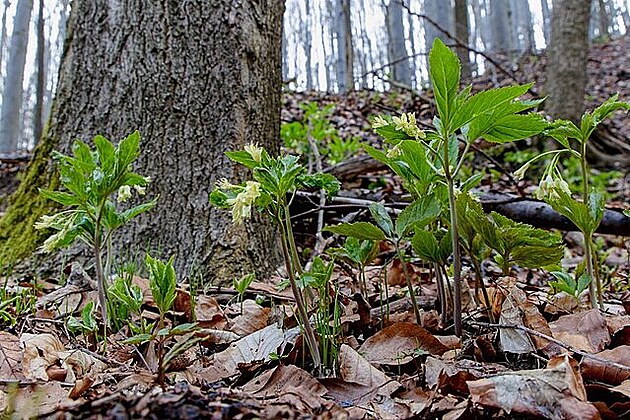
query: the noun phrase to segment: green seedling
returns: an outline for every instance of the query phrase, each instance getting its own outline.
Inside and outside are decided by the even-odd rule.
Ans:
[[[558,212],[568,218],[584,234],[584,259],[586,263],[586,270],[589,278],[595,280],[590,282],[590,294],[591,304],[594,309],[598,304],[603,310],[603,303],[601,279],[595,274],[594,263],[593,234],[598,227],[604,215],[604,197],[602,191],[590,188],[591,173],[587,159],[588,146],[590,137],[600,123],[614,114],[618,110],[630,111],[630,104],[617,100],[619,95],[614,95],[591,112],[586,112],[582,117],[579,127],[571,121],[563,120],[557,120],[546,130],[546,134],[558,142],[560,148],[542,153],[525,164],[515,174],[521,178],[532,163],[544,157],[550,157],[551,161],[543,173],[537,192],[537,197],[546,201]],[[580,160],[581,171],[582,191],[580,200],[574,199],[571,191],[559,168],[559,158],[565,155],[573,156]]]
[[[60,180],[65,191],[39,190],[43,196],[67,208],[50,216],[43,216],[35,226],[39,229],[50,229],[57,231],[44,242],[42,249],[47,252],[71,245],[78,239],[86,243],[93,251],[101,312],[104,321],[107,325],[107,283],[112,257],[112,234],[136,216],[153,208],[158,199],[120,211],[117,203],[123,203],[131,197],[133,187],[139,195],[143,195],[150,179],[131,171],[133,163],[139,154],[140,134],[136,131],[120,142],[116,147],[103,136],[96,136],[93,140],[97,150],[91,150],[88,145],[78,140],[74,142],[72,148],[73,156],[67,156],[56,152],[54,156],[59,162]],[[107,250],[104,265],[102,258],[103,248]]]
[[[240,309],[242,314],[243,309],[243,305],[244,295],[248,288],[255,279],[255,273],[251,273],[244,276],[239,280],[235,279],[233,281],[233,286],[236,291],[238,295],[238,299],[240,303]]]
[[[324,230],[341,235],[355,238],[359,240],[388,241],[395,247],[396,253],[401,262],[414,313],[418,322],[421,323],[421,318],[415,297],[415,293],[411,281],[411,275],[408,270],[402,244],[409,239],[409,235],[416,229],[420,229],[437,219],[441,212],[440,202],[433,195],[427,195],[416,200],[401,212],[394,223],[389,215],[387,210],[382,204],[376,203],[370,205],[369,210],[377,225],[367,222],[345,223],[334,226],[328,226]]]
[[[461,317],[461,262],[456,198],[458,191],[464,190],[467,182],[462,182],[459,178],[467,153],[474,142],[480,138],[497,144],[529,138],[543,131],[547,126],[546,121],[537,113],[524,113],[540,104],[541,100],[517,100],[530,89],[531,84],[512,86],[488,90],[472,95],[470,86],[459,91],[460,75],[460,63],[455,53],[443,44],[442,40],[436,39],[429,55],[429,68],[431,83],[433,87],[437,114],[434,118],[432,130],[424,132],[417,127],[414,114],[404,114],[399,117],[377,117],[371,125],[391,147],[386,154],[367,147],[368,153],[394,162],[398,171],[410,174],[415,182],[405,184],[419,191],[411,191],[413,195],[445,185],[448,202],[448,215],[453,253],[454,299],[454,314],[455,334],[461,335],[462,326]],[[416,155],[418,159],[396,160],[400,153],[408,149]],[[428,170],[432,175],[422,178],[419,174]]]
[[[176,277],[173,265],[173,257],[166,263],[147,254],[145,262],[149,272],[150,290],[155,304],[159,312],[159,318],[156,325],[151,333],[144,333],[136,334],[123,342],[127,344],[142,344],[155,340],[157,344],[158,370],[157,383],[164,387],[166,371],[175,358],[202,340],[202,337],[194,337],[194,332],[197,328],[197,323],[187,323],[168,328],[165,323],[166,315],[172,308],[176,297]],[[166,352],[165,345],[168,340],[178,336],[184,336]]]
[[[215,189],[210,195],[210,202],[217,207],[231,209],[233,222],[237,224],[250,217],[252,206],[268,215],[279,227],[282,252],[289,281],[298,309],[298,319],[304,331],[305,340],[309,349],[316,372],[320,369],[322,362],[315,334],[311,326],[302,294],[297,282],[303,273],[292,229],[289,204],[298,189],[325,190],[330,196],[338,191],[340,184],[332,175],[319,173],[310,175],[305,173],[305,169],[298,161],[298,157],[290,155],[271,157],[266,150],[251,143],[242,151],[227,152],[226,155],[232,160],[245,166],[251,170],[253,179],[239,185],[232,184],[224,179],[220,181]]]
[[[131,278],[126,278],[118,276],[108,290],[108,294],[110,306],[110,321],[113,326],[118,329],[127,324],[133,333],[146,333],[152,329],[152,325],[146,323],[144,318],[140,316],[143,302],[143,294],[139,286],[131,283]],[[132,314],[140,319],[141,326],[137,326],[132,320]]]
[[[591,279],[587,273],[583,273],[577,277],[577,280],[569,273],[558,271],[552,271],[551,273],[556,279],[556,281],[550,281],[549,285],[553,287],[556,291],[563,291],[579,301],[579,297],[589,286]]]
[[[94,317],[95,305],[93,301],[89,301],[82,310],[80,318],[72,317],[68,318],[66,324],[69,331],[75,334],[82,333],[86,338],[93,337],[95,342],[98,341],[98,325]]]
[[[358,268],[359,272],[358,284],[360,285],[362,293],[367,297],[367,285],[365,273],[366,266],[375,258],[378,253],[379,247],[378,241],[368,240],[360,240],[354,237],[349,236],[346,239],[342,248],[331,248],[328,252],[332,255],[340,258],[352,265]]]

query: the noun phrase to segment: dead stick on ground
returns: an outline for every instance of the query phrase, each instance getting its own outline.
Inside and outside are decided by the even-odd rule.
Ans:
[[[544,339],[568,350],[571,352],[575,353],[608,366],[627,371],[630,371],[630,366],[618,363],[602,358],[598,356],[578,349],[568,344],[547,335],[540,332],[521,325],[496,324],[474,321],[466,322],[470,325],[492,328],[515,329],[520,330]]]

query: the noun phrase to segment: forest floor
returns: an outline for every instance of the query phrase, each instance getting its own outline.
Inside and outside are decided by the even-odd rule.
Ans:
[[[338,288],[340,337],[335,371],[315,374],[295,323],[293,294],[276,286],[282,279],[277,276],[251,283],[240,302],[235,289],[206,286],[197,293],[188,283],[178,285],[174,307],[166,321],[172,326],[195,321],[200,328],[192,334],[165,342],[169,348],[195,337],[198,343],[172,360],[163,387],[155,382],[161,345],[154,340],[140,345],[122,343],[130,334],[126,326],[102,340],[102,328],[90,328],[90,319],[80,319],[86,303],[97,300],[89,277],[77,263],[68,265],[64,279],[2,278],[4,285],[0,307],[0,409],[14,417],[73,418],[446,418],[627,418],[630,414],[630,236],[598,235],[599,271],[605,285],[605,310],[589,309],[584,295],[577,298],[550,289],[548,272],[517,267],[506,277],[490,258],[483,266],[490,301],[488,306],[474,290],[470,272],[465,277],[471,285],[464,301],[466,322],[463,337],[453,336],[452,326],[438,315],[438,293],[431,268],[418,261],[400,262],[389,245],[381,244],[376,258],[367,268],[367,293],[359,294],[357,270],[342,262],[332,276]],[[367,120],[376,115],[415,112],[421,124],[429,124],[434,111],[431,93],[400,91],[385,93],[360,90],[343,96],[314,92],[285,92],[282,118],[285,123],[303,120],[301,104],[334,105],[329,120],[341,139],[379,144]],[[325,213],[326,224],[334,224],[352,212],[358,221],[367,213],[358,200],[402,203],[406,198],[400,182],[374,160],[354,155],[344,163],[323,163],[342,181],[341,202],[332,202]],[[529,197],[534,190],[534,178],[517,181],[509,174],[525,161],[537,145],[525,142],[520,146],[497,147],[479,143],[470,167],[485,174],[477,193]],[[592,47],[589,62],[589,106],[597,105],[618,91],[622,100],[630,100],[630,37]],[[609,208],[627,208],[630,201],[630,177],[624,165],[630,164],[630,118],[619,113],[601,129],[602,153],[610,158],[603,162],[618,170],[596,169],[596,178],[607,191]],[[307,260],[316,243],[317,195],[299,197],[292,208],[298,245]],[[544,57],[528,57],[509,67],[513,79],[501,72],[475,80],[475,89],[534,80],[541,87],[544,81],[525,79],[544,75]],[[15,176],[27,162],[19,157],[0,161],[0,199],[17,187]],[[567,247],[562,267],[573,271],[582,260],[581,236],[573,231],[561,231]],[[135,275],[132,280],[142,293],[142,318],[153,322],[158,316],[147,279]],[[405,290],[404,270],[411,271],[423,322],[417,323]],[[71,333],[67,319],[75,317],[84,333]]]

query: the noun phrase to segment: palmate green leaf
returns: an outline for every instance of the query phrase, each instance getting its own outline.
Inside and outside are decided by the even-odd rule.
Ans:
[[[104,136],[98,135],[94,137],[93,141],[96,147],[99,158],[100,163],[104,173],[109,175],[113,174],[116,161],[116,155],[115,157],[116,150],[114,145],[107,139]]]
[[[149,202],[138,205],[124,211],[119,215],[123,225],[131,219],[142,213],[146,212],[152,209],[157,203],[159,196]]]
[[[434,172],[427,160],[427,155],[426,148],[419,142],[410,140],[406,140],[399,143],[399,148],[401,149],[402,153],[398,159],[406,163],[412,173],[418,180],[422,180],[428,183],[431,182],[431,178],[434,176]]]
[[[96,165],[92,152],[88,146],[83,142],[79,140],[75,140],[73,143],[71,148],[73,153],[74,158],[67,157],[67,161],[73,166],[80,172],[85,175],[89,174],[95,169]]]
[[[497,88],[483,91],[469,98],[463,100],[452,120],[450,129],[454,131],[469,123],[480,115],[492,113],[497,108],[510,103],[527,92],[533,84],[528,84],[524,85],[517,85]],[[538,105],[540,101],[528,103],[530,108]]]
[[[531,113],[529,114],[518,114],[506,116],[496,120],[489,128],[486,132],[479,135],[486,140],[495,143],[503,143],[521,140],[532,137],[540,133],[546,128],[547,124],[546,120],[540,114]]]
[[[449,232],[444,232],[440,235],[436,236],[436,232],[421,230],[417,230],[414,235],[411,242],[414,251],[422,260],[444,264],[452,252],[452,245]]]
[[[140,133],[136,130],[120,142],[115,151],[116,165],[116,172],[122,174],[130,166],[139,154]]]
[[[590,113],[586,113],[583,115],[580,129],[582,134],[582,139],[588,139],[596,127],[607,118],[609,118],[616,110],[630,110],[630,104],[618,100],[618,94],[615,94]]]
[[[515,247],[510,254],[511,260],[515,263],[523,267],[530,268],[537,268],[553,266],[558,266],[564,254],[564,250],[561,245],[546,244],[542,245],[523,245]]]
[[[603,209],[599,211],[593,207],[597,205],[597,201],[588,206],[581,202],[576,201],[567,193],[560,189],[555,189],[553,196],[546,197],[545,201],[551,205],[554,210],[566,217],[586,235],[592,235],[599,225],[603,216]]]
[[[386,208],[380,203],[374,203],[369,206],[369,210],[372,216],[380,228],[384,233],[387,238],[392,238],[394,233],[394,225],[390,216]],[[364,239],[370,239],[369,237]]]
[[[417,199],[403,210],[397,218],[395,224],[395,231],[398,237],[401,238],[405,236],[412,227],[417,226],[421,226],[429,223],[437,218],[441,211],[440,202],[432,195],[428,195]]]
[[[64,206],[77,206],[81,204],[81,201],[77,199],[75,195],[65,192],[59,191],[53,191],[45,189],[39,189],[40,194],[44,197],[48,199],[52,200]]]
[[[239,163],[245,166],[250,169],[258,168],[261,164],[254,160],[249,153],[243,150],[237,151],[231,151],[225,152],[225,155],[234,162]]]
[[[577,139],[581,139],[581,134],[580,130],[572,121],[568,120],[556,120],[551,123],[545,131],[544,134],[553,138],[557,141],[566,149],[571,149],[569,141],[570,138]]]
[[[397,144],[404,140],[408,140],[412,138],[402,130],[396,130],[394,126],[390,124],[390,125],[379,127],[374,130],[377,133],[387,142],[393,145]]]
[[[387,238],[383,231],[373,224],[366,222],[356,222],[354,223],[342,223],[335,226],[326,226],[323,230],[344,236],[353,237],[362,240],[383,240]]]
[[[301,187],[309,189],[324,189],[329,197],[335,195],[339,190],[341,186],[340,182],[336,179],[333,175],[325,173],[317,173],[309,175],[300,175],[296,178]]]
[[[63,186],[77,197],[78,201],[85,204],[89,198],[89,194],[88,189],[89,185],[87,177],[70,162],[74,159],[69,158],[67,159],[62,159],[59,166],[60,180]]]
[[[431,83],[434,91],[434,95],[439,117],[444,128],[448,128],[454,111],[460,79],[460,62],[455,53],[451,50],[437,37],[429,54],[429,68]]]

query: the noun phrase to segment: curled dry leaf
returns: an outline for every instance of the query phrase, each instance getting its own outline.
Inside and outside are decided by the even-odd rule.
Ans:
[[[468,392],[467,381],[472,381],[508,370],[501,365],[490,363],[480,363],[465,359],[454,361],[446,361],[432,357],[428,357],[425,364],[425,379],[426,383],[431,389],[436,388],[443,394],[448,394],[453,392],[466,395]]]
[[[223,311],[215,298],[201,294],[197,299],[195,307],[196,320],[201,328],[219,329],[224,329],[227,325],[227,319]]]
[[[425,329],[414,323],[408,322],[400,322],[391,325],[378,332],[363,343],[359,350],[360,353],[365,355],[366,360],[374,364],[395,365],[400,365],[410,362],[420,352],[438,356],[443,354],[449,349]]]
[[[245,336],[263,328],[267,326],[271,312],[271,308],[263,308],[254,301],[250,299],[248,299],[243,302],[242,309],[242,314],[236,317],[234,320],[230,321],[230,330],[240,336]],[[240,312],[241,305],[239,304],[235,304]]]
[[[592,353],[597,353],[603,350],[611,340],[606,324],[606,320],[600,313],[598,309],[591,309],[591,310],[575,314],[562,316],[557,320],[549,324],[553,337],[575,348]]]
[[[618,367],[608,365],[603,362],[589,358],[585,358],[581,361],[580,365],[582,372],[584,378],[598,381],[614,385],[619,385],[624,381],[630,379],[630,353],[630,346],[624,345],[610,350],[605,350],[597,354],[599,358],[627,366],[627,369],[622,369]]]
[[[274,369],[266,372],[262,375],[253,379],[243,386],[242,390],[248,394],[256,397],[263,398],[267,401],[274,403],[285,403],[290,405],[303,412],[313,412],[320,409],[329,403],[322,398],[328,390],[307,372],[293,365],[284,366],[280,365]]]
[[[24,355],[20,345],[19,338],[7,332],[2,331],[0,334],[0,379],[9,380],[23,379],[25,377],[22,373],[22,362]]]
[[[384,373],[373,366],[356,351],[347,345],[343,344],[340,349],[338,357],[340,376],[344,381],[351,382],[367,387],[372,390],[375,390],[378,395],[390,396],[394,391],[401,386],[398,382],[387,377]]]
[[[518,371],[496,375],[489,378],[468,382],[468,386],[473,403],[505,410],[508,414],[513,413],[558,420],[570,418],[589,419],[600,419],[600,415],[597,409],[590,403],[586,401],[586,392],[575,361],[567,355],[553,357],[550,361],[547,369]]]
[[[630,315],[623,315],[621,316],[606,317],[606,321],[609,332],[612,338],[612,346],[626,345],[630,345]]]
[[[193,372],[209,382],[214,382],[234,375],[239,372],[239,364],[244,363],[250,363],[254,361],[263,360],[268,361],[270,353],[276,353],[280,354],[279,348],[285,343],[285,335],[282,330],[274,324],[240,339],[232,344],[225,350],[214,355],[213,361],[213,365],[206,369],[199,369],[198,372]]]
[[[514,328],[502,328],[499,332],[501,347],[504,352],[523,354],[534,351],[534,345],[528,334],[522,330]],[[520,306],[514,295],[522,291],[512,286],[503,303],[501,313],[499,318],[499,322],[504,325],[524,326],[523,317]]]
[[[65,348],[58,338],[50,334],[37,334],[23,333],[20,339],[20,341],[24,349],[23,365],[23,372],[26,378],[47,381],[49,380],[46,370],[60,359],[60,353],[65,351]]]

